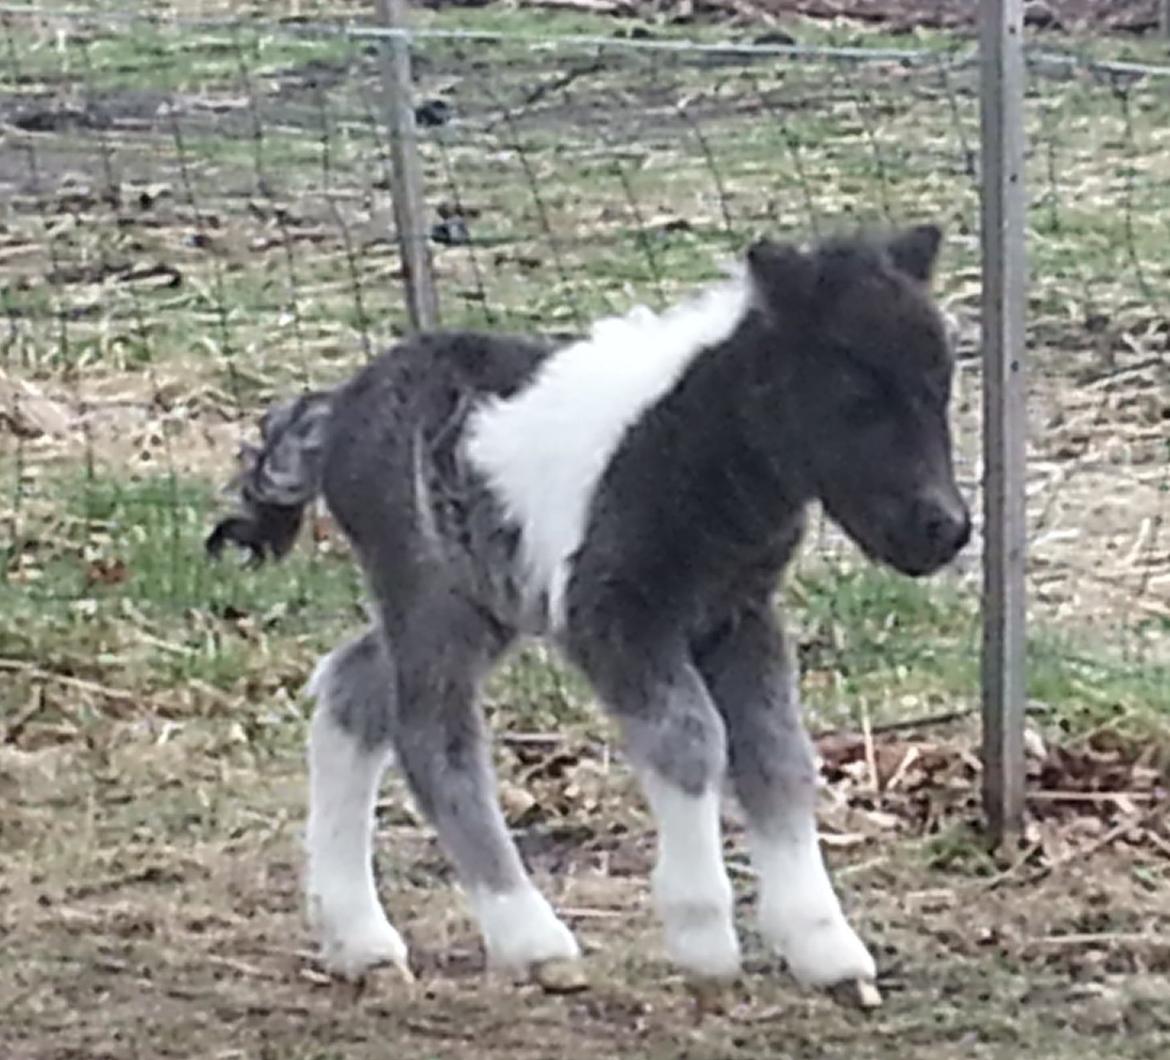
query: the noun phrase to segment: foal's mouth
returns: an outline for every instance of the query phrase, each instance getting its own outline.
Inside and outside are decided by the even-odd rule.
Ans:
[[[908,546],[898,541],[898,532],[882,534],[879,547],[872,550],[866,549],[870,556],[901,574],[916,578],[927,577],[949,566],[963,550],[969,538],[969,533],[965,535],[953,546]]]
[[[899,573],[915,578],[926,577],[931,575],[946,567],[959,554],[955,552],[949,556],[943,557],[933,557],[927,561],[917,557],[887,557],[884,562]]]
[[[870,522],[863,532],[857,533],[845,527],[850,536],[868,558],[906,576],[917,578],[930,576],[951,564],[965,548],[970,536],[969,530],[948,544],[931,540],[921,527],[900,525],[884,526]]]

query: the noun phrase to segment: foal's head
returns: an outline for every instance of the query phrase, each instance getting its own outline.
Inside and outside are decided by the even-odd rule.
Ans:
[[[906,574],[925,575],[948,563],[970,538],[970,516],[955,481],[948,414],[954,359],[943,320],[928,290],[942,235],[935,226],[919,226],[888,237],[831,240],[807,251],[762,241],[752,246],[747,257],[759,304],[784,363],[783,387],[774,411],[788,419],[808,492],[818,497],[831,517],[871,556]]]

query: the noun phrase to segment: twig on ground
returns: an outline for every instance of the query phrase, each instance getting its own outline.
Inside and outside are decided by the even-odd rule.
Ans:
[[[874,724],[870,725],[870,732],[874,736],[897,732],[911,731],[919,729],[943,726],[968,718],[975,713],[975,708],[971,707],[933,715]],[[815,734],[814,739],[822,739],[841,734],[846,730],[830,729]]]
[[[624,910],[595,908],[591,907],[561,907],[561,913],[565,918],[588,920],[602,920],[625,919],[629,917],[629,912]]]
[[[238,959],[210,953],[205,953],[200,955],[200,959],[230,970],[248,978],[257,978],[272,981],[282,980],[283,976],[266,969],[261,968]]]
[[[1054,791],[1043,790],[1026,792],[1026,797],[1029,801],[1046,802],[1085,802],[1100,803],[1111,802],[1121,804],[1128,802],[1135,803],[1147,803],[1155,800],[1158,796],[1153,792],[1131,791]]]
[[[1153,819],[1155,815],[1164,812],[1164,807],[1159,803],[1135,819],[1127,819],[1119,822],[1087,846],[1069,850],[1048,864],[1042,866],[1025,878],[1024,882],[1030,884],[1039,882],[1057,870],[1073,862],[1084,861],[1133,829],[1141,829]]]
[[[31,702],[14,716],[4,728],[0,743],[11,744],[16,742],[27,725],[44,707],[45,703],[43,691],[39,686],[33,693]]]
[[[886,790],[890,792],[895,791],[907,774],[911,766],[917,761],[921,753],[918,747],[914,745],[910,745],[886,785]]]
[[[881,780],[878,770],[872,730],[868,708],[863,698],[860,702],[862,734],[864,742],[865,759],[872,791],[878,796],[881,792]]]
[[[17,673],[22,673],[33,679],[50,682],[103,697],[109,700],[139,704],[143,702],[142,695],[115,688],[90,680],[57,673],[18,659],[0,658],[0,670]]]
[[[1162,935],[1143,932],[1099,932],[1095,933],[1076,933],[1042,936],[1029,940],[1029,946],[1097,946],[1109,944],[1123,944],[1146,943],[1152,946],[1170,946],[1170,935]]]
[[[980,881],[978,885],[978,891],[992,891],[1013,879],[1030,860],[1033,856],[1042,850],[1043,844],[1041,839],[1028,844],[1024,851],[1006,868],[988,879]]]

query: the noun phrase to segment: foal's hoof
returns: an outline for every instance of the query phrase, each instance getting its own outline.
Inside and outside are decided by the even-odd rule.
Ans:
[[[741,952],[738,938],[732,921],[730,903],[671,903],[659,902],[665,933],[666,948],[673,964],[693,982],[733,980],[740,974]]]
[[[416,978],[406,962],[402,962],[393,964],[388,967],[399,976],[403,982],[409,985],[414,985],[416,982]]]
[[[373,984],[391,982],[412,990],[417,984],[417,979],[407,964],[403,961],[383,963],[371,966],[366,973],[354,981],[362,987],[368,990]]]
[[[883,998],[875,982],[869,979],[860,979],[841,983],[830,988],[830,994],[842,1004],[868,1012],[881,1007],[883,1003]]]
[[[686,988],[694,1004],[693,1012],[697,1023],[707,1016],[725,1015],[729,1007],[729,998],[736,980],[724,977],[720,978],[702,977],[687,977]]]
[[[320,960],[325,970],[335,977],[351,981],[361,980],[374,968],[386,968],[393,971],[405,982],[414,982],[414,977],[409,967],[407,947],[398,932],[385,920],[374,920],[359,931],[344,936],[328,931],[322,933]]]
[[[571,931],[560,921],[547,901],[531,884],[500,893],[473,892],[470,896],[483,935],[489,968],[505,971],[513,975],[528,977],[534,968],[547,963],[575,960],[580,957],[580,948]]]
[[[876,966],[872,956],[853,930],[840,914],[831,914],[786,925],[766,931],[774,948],[785,960],[789,970],[796,980],[804,986],[814,988],[831,988],[845,983],[876,980]]]
[[[548,994],[569,994],[588,990],[589,984],[582,962],[576,959],[554,959],[535,964],[531,971],[531,979]]]
[[[384,972],[406,984],[414,985],[416,979],[407,962],[405,955],[401,957],[362,955],[361,957],[342,960],[338,960],[335,956],[328,957],[322,956],[321,961],[326,971],[335,978],[350,982],[361,982],[371,975]]]

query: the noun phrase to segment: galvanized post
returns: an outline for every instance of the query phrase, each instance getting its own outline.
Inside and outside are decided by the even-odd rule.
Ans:
[[[403,35],[391,35],[381,43],[381,61],[385,118],[390,141],[392,192],[395,223],[403,270],[408,313],[414,330],[430,330],[439,324],[438,302],[429,245],[423,184],[414,114],[409,40]],[[382,26],[392,31],[406,28],[404,0],[376,0],[376,12]]]
[[[981,45],[983,326],[984,358],[984,576],[982,664],[984,807],[993,836],[999,841],[1023,827],[1025,775],[1023,741],[1026,700],[1026,517],[1025,505],[1026,409],[1025,342],[1027,290],[1024,103],[1023,0],[983,0]]]

